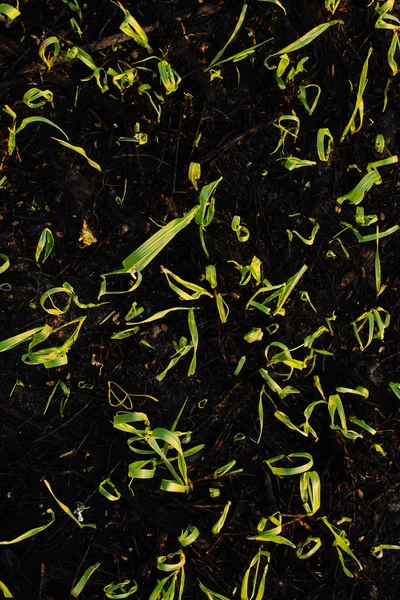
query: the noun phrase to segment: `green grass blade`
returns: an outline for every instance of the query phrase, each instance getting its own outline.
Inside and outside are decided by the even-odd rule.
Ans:
[[[4,273],[10,266],[10,261],[8,256],[4,254],[0,254],[0,259],[4,260],[3,261],[3,264],[0,265],[0,274]]]
[[[400,42],[398,33],[394,30],[392,39],[387,55],[388,64],[391,70],[393,78],[398,73],[399,69],[398,65],[395,59],[395,55],[396,51],[400,50]]]
[[[52,489],[49,483],[45,478],[43,481],[54,499],[63,511],[81,528],[87,527],[96,529],[96,524],[84,524],[79,521],[68,507],[57,498],[52,490]]]
[[[142,271],[176,235],[190,223],[197,214],[199,206],[195,206],[182,217],[175,219],[163,227],[140,246],[131,254],[123,260],[123,270],[128,273],[135,271]]]
[[[383,153],[383,152],[385,148],[385,139],[383,135],[382,134],[378,134],[375,139],[375,150],[379,153]]]
[[[124,13],[125,17],[123,22],[120,26],[120,30],[128,36],[132,38],[139,45],[143,47],[150,53],[152,52],[147,35],[143,29],[137,21],[125,7],[117,0],[116,4],[117,4]]]
[[[7,339],[0,342],[0,353],[6,351],[10,350],[19,345],[31,339],[33,336],[42,331],[43,327],[37,327]]]
[[[278,467],[272,466],[277,462],[285,458],[285,455],[283,454],[264,461],[268,466],[272,472],[276,475],[280,477],[285,476],[290,476],[304,473],[313,467],[313,459],[310,453],[299,453],[293,453],[288,455],[287,458],[289,460],[297,458],[303,458],[307,461],[302,465],[294,467]]]
[[[277,512],[267,518],[262,518],[257,527],[258,534],[254,536],[250,536],[246,539],[255,540],[265,542],[269,542],[281,545],[285,545],[295,549],[295,545],[291,541],[284,537],[279,534],[282,532],[282,518],[281,513]],[[266,525],[269,520],[274,525],[275,526],[265,531],[264,530]]]
[[[360,235],[357,231],[358,230],[353,229],[353,231],[357,238],[360,243],[365,243],[371,241],[376,241],[376,240],[384,238],[396,232],[400,229],[400,225],[396,225],[383,232],[377,231],[377,233],[365,235],[365,236]]]
[[[321,91],[321,87],[316,84],[310,84],[299,87],[298,98],[303,105],[309,115],[312,115],[318,103],[320,97]],[[316,87],[316,93],[312,104],[310,105],[307,98],[307,89]]]
[[[273,56],[277,56],[290,53],[296,51],[305,47],[308,45],[329,28],[335,25],[344,23],[340,20],[332,20],[332,21],[320,24],[311,30],[294,42],[285,47],[279,51],[275,53],[266,59],[266,61]]]
[[[39,527],[32,529],[9,541],[0,541],[0,545],[9,545],[23,541],[28,538],[32,537],[48,528],[53,523],[55,519],[55,515],[53,509],[46,509],[46,513],[50,514],[50,519],[49,523]]]
[[[101,563],[98,562],[93,565],[87,568],[82,576],[74,587],[71,591],[71,597],[77,598],[83,590],[92,574],[100,567]]]
[[[229,315],[229,307],[223,298],[221,293],[217,293],[215,297],[218,312],[220,320],[222,324],[226,323],[227,320]]]
[[[208,71],[216,65],[223,55],[228,47],[234,39],[238,33],[244,21],[248,6],[247,4],[244,4],[242,8],[241,13],[234,29],[228,41],[223,47],[217,54],[205,70]]]
[[[262,340],[264,334],[261,328],[257,327],[258,328],[254,328],[244,335],[243,338],[246,342],[251,343],[257,342]]]
[[[319,476],[316,471],[309,471],[302,474],[300,478],[300,495],[307,515],[312,516],[319,510],[321,503],[321,485]]]
[[[50,255],[54,247],[54,238],[52,233],[50,229],[44,228],[42,232],[38,242],[35,254],[35,259],[38,264],[41,256],[43,252],[42,261],[41,259],[42,265]]]
[[[240,600],[263,600],[265,591],[265,583],[271,557],[270,552],[260,549],[250,562],[249,566],[244,575],[242,580]],[[265,557],[266,563],[263,568],[261,576],[258,581],[258,576],[261,564],[262,557]],[[249,583],[251,571],[254,568],[253,582],[251,587],[251,591],[249,596]]]
[[[178,306],[180,307],[175,307],[159,311],[150,317],[141,321],[134,322],[130,322],[129,325],[136,325],[138,326],[158,320],[163,318],[168,314],[172,312],[179,311],[189,311],[194,310],[193,307],[182,307]]]
[[[219,518],[212,528],[211,531],[213,535],[215,535],[219,534],[224,525],[226,521],[231,504],[233,504],[229,500],[224,507],[221,514]]]
[[[230,600],[230,599],[223,595],[213,591],[208,588],[203,584],[199,581],[199,586],[201,591],[204,592],[205,596],[206,596],[207,600]]]
[[[221,467],[220,467],[214,471],[213,476],[214,478],[218,478],[224,476],[228,474],[230,475],[235,473],[235,474],[243,471],[243,469],[232,471],[232,468],[236,465],[236,461],[237,460],[233,459],[231,461]]]
[[[383,557],[383,551],[386,550],[400,550],[400,545],[386,544],[381,544],[371,548],[371,553],[375,558],[380,559]]]
[[[169,286],[174,292],[178,294],[180,300],[185,301],[197,300],[203,295],[213,298],[213,295],[200,286],[187,281],[176,275],[171,271],[165,267],[161,266],[161,272],[166,276]],[[184,286],[188,289],[194,293],[190,294],[184,290],[175,285],[171,280],[172,279]]]
[[[104,479],[99,485],[99,492],[110,501],[118,501],[121,496],[120,492],[118,491],[116,487],[110,480],[111,479]],[[106,489],[106,485],[110,487],[113,491],[114,492],[111,492]]]
[[[0,6],[0,14],[5,16],[8,24],[12,23],[21,13],[18,9],[13,7],[10,5],[5,3],[1,3]],[[17,1],[17,5],[18,7],[18,3]]]
[[[236,233],[237,238],[239,242],[245,242],[249,240],[250,234],[248,229],[240,224],[241,220],[240,216],[235,215],[232,219],[231,225],[231,229]]]
[[[268,2],[274,4],[279,7],[284,11],[284,12],[286,16],[286,10],[285,8],[279,0],[260,0],[258,1],[264,2]]]
[[[8,598],[14,598],[13,594],[12,594],[7,586],[1,580],[0,582],[0,590],[3,594],[3,597]]]
[[[189,525],[181,534],[178,538],[179,543],[184,547],[188,546],[195,542],[198,537],[199,537],[200,533],[199,529],[195,526],[193,525]]]
[[[181,81],[181,77],[177,73],[166,60],[162,60],[158,62],[158,70],[160,75],[160,79],[166,91],[166,95],[176,92],[178,88]]]
[[[44,117],[36,116],[31,116],[33,117],[28,117],[22,120],[21,124],[16,130],[16,134],[17,134],[21,131],[29,124],[34,122],[38,122],[47,124],[57,129],[68,139],[68,137],[66,133],[57,125],[52,121]]]
[[[45,105],[47,102],[54,106],[53,101],[53,93],[49,90],[41,90],[37,88],[31,88],[24,94],[23,98],[23,102],[30,108],[39,108]]]
[[[317,163],[314,161],[303,159],[293,156],[288,156],[286,159],[284,166],[287,170],[291,171],[295,169],[307,167],[311,166],[315,166]]]
[[[357,564],[360,570],[363,568],[360,562],[356,557],[350,548],[350,543],[346,536],[344,531],[339,529],[331,524],[325,516],[321,518],[323,522],[331,532],[334,537],[334,541],[332,545],[336,547],[339,557],[341,563],[344,571],[347,576],[353,577],[352,573],[345,567],[344,562],[341,552],[345,553],[353,559]]]
[[[68,363],[67,353],[77,338],[80,330],[86,318],[86,314],[59,327],[54,329],[47,325],[43,326],[38,332],[33,335],[28,347],[28,352],[22,356],[22,361],[26,364],[32,365],[37,364],[43,364],[45,368],[52,368],[64,365]],[[51,347],[34,350],[38,345],[47,340],[50,335],[59,331],[76,323],[77,324],[71,336],[59,347]]]
[[[337,198],[337,203],[340,205],[347,201],[351,204],[356,205],[362,202],[366,193],[375,185],[380,185],[382,182],[382,178],[377,170],[372,170],[363,177],[353,190],[344,195]]]
[[[334,141],[332,136],[328,128],[319,128],[317,136],[317,148],[318,156],[321,161],[327,162],[332,151]],[[325,147],[325,138],[327,138],[327,144]]]
[[[196,370],[197,352],[199,339],[197,325],[196,323],[194,310],[195,309],[191,308],[188,313],[188,325],[191,336],[192,343],[193,349],[193,356],[189,368],[187,375],[190,376],[194,375]]]
[[[285,304],[289,297],[291,293],[306,271],[309,267],[307,265],[303,265],[297,273],[295,274],[286,282],[284,290],[278,301],[276,309],[273,314],[276,315],[284,315],[283,305]]]
[[[38,52],[40,57],[46,65],[49,71],[50,71],[58,56],[61,48],[60,43],[57,37],[52,36],[42,41]],[[46,55],[46,49],[50,46],[54,46],[53,52]]]
[[[85,151],[82,147],[73,145],[57,138],[52,137],[52,139],[53,139],[62,145],[82,156],[86,159],[90,166],[101,172],[102,170],[99,164],[93,160],[88,157]]]
[[[299,559],[303,560],[308,558],[315,554],[322,545],[322,540],[318,537],[313,537],[309,536],[305,541],[296,551],[296,555]],[[310,545],[313,542],[313,546],[306,553],[303,549]]]
[[[194,187],[197,192],[198,190],[198,185],[197,183],[201,176],[201,167],[200,163],[195,162],[191,162],[189,165],[188,176],[189,181],[191,182]]]
[[[365,61],[361,72],[357,94],[354,109],[348,123],[345,127],[342,133],[341,141],[346,137],[349,132],[349,130],[352,135],[356,133],[361,130],[363,124],[364,108],[364,103],[363,96],[367,83],[367,78],[369,62],[370,57],[374,49],[370,48],[367,57]],[[359,120],[358,126],[356,125],[356,121],[357,115]]]
[[[234,373],[235,376],[239,375],[246,361],[246,356],[242,356],[239,360],[238,362],[235,370]]]
[[[399,400],[400,400],[400,383],[392,382],[390,382],[389,385],[390,390],[394,393]]]
[[[127,598],[134,594],[138,591],[138,585],[135,581],[131,582],[131,580],[126,580],[122,582],[115,584],[109,584],[103,588],[106,597],[111,599],[118,600]],[[133,585],[128,589],[126,588],[133,583]]]

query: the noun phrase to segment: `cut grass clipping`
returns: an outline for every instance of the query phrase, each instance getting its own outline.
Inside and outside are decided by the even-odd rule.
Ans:
[[[182,217],[175,219],[163,227],[140,246],[126,258],[122,261],[122,268],[112,272],[101,274],[102,280],[98,297],[99,298],[107,294],[124,294],[132,291],[139,286],[142,278],[141,271],[171,242],[174,237],[194,219],[198,211],[198,206],[195,206],[187,213]],[[111,291],[107,290],[106,283],[107,278],[112,275],[129,274],[136,280],[129,290],[121,291]]]

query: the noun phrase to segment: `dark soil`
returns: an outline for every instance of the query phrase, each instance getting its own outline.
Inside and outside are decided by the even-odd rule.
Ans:
[[[0,288],[0,328],[2,340],[46,323],[55,327],[87,313],[87,318],[65,366],[52,369],[22,363],[27,343],[0,355],[1,435],[0,540],[9,540],[48,521],[47,508],[56,511],[55,524],[30,539],[0,549],[0,578],[19,599],[64,600],[88,566],[101,562],[79,597],[102,599],[104,586],[129,579],[138,581],[137,598],[148,599],[162,573],[157,570],[156,557],[178,551],[177,535],[190,523],[198,527],[202,536],[186,550],[185,599],[204,598],[197,581],[228,598],[239,598],[242,577],[260,544],[247,538],[255,534],[259,519],[280,510],[285,525],[282,534],[297,545],[310,536],[322,537],[322,548],[304,562],[287,546],[264,544],[271,553],[265,599],[395,600],[400,596],[400,553],[388,550],[380,561],[369,553],[374,544],[398,544],[400,507],[399,402],[387,385],[400,380],[399,232],[381,240],[380,255],[385,292],[376,300],[374,268],[375,243],[360,244],[350,230],[340,236],[350,258],[330,240],[342,229],[341,221],[354,223],[355,207],[344,203],[339,212],[336,198],[353,188],[363,175],[346,167],[355,163],[365,175],[367,163],[400,153],[399,77],[391,77],[386,110],[382,112],[391,30],[375,29],[375,6],[363,0],[342,1],[334,17],[343,20],[295,54],[296,60],[309,55],[306,70],[281,91],[263,60],[331,17],[320,0],[284,1],[288,14],[269,2],[250,1],[244,26],[226,54],[233,54],[263,40],[272,39],[243,62],[222,64],[220,77],[211,82],[203,70],[230,37],[243,4],[239,1],[154,0],[123,3],[146,28],[155,54],[161,49],[183,79],[177,92],[165,96],[157,72],[139,71],[138,81],[122,95],[109,79],[109,92],[101,93],[85,64],[60,60],[48,71],[38,55],[39,41],[55,34],[66,47],[75,44],[89,51],[97,65],[127,68],[148,54],[132,41],[94,50],[99,41],[118,33],[123,14],[116,4],[99,0],[83,8],[82,39],[71,30],[70,18],[75,15],[61,2],[21,0],[21,16],[10,26],[0,22],[0,103],[14,109],[20,120],[35,113],[54,121],[103,168],[99,173],[82,158],[51,139],[60,135],[48,125],[33,123],[17,135],[17,152],[7,156],[9,115],[1,113],[4,188],[0,190],[0,252],[9,255],[11,266],[0,278],[12,288]],[[109,304],[87,310],[72,305],[66,316],[52,316],[40,309],[39,298],[47,289],[69,282],[83,303],[96,302],[101,274],[117,269],[125,258],[163,224],[183,215],[198,202],[187,176],[190,161],[202,163],[202,185],[223,177],[216,193],[216,217],[205,233],[210,259],[205,258],[195,223],[188,226],[144,269],[142,285],[132,294],[105,296]],[[126,445],[129,435],[112,427],[116,410],[106,401],[109,380],[133,394],[149,394],[160,400],[133,397],[133,410],[147,413],[153,427],[169,428],[186,400],[178,430],[192,432],[191,445],[204,444],[203,451],[188,459],[189,496],[160,491],[160,477],[133,483],[134,496],[129,489],[128,465],[137,458]],[[181,303],[160,272],[161,265],[197,284],[208,263],[217,265],[218,287],[231,310],[227,322],[221,325],[214,303],[207,297],[194,302],[200,339],[196,375],[187,378],[188,355],[159,383],[155,378],[173,355],[172,342],[187,334],[186,313],[174,313],[121,341],[110,337],[125,328],[124,316],[135,300],[145,311],[138,320]],[[258,372],[266,363],[263,350],[273,340],[295,349],[334,313],[333,334],[325,333],[314,345],[334,355],[317,355],[314,371],[295,371],[289,383],[300,390],[300,395],[264,397],[264,430],[259,444],[258,398],[263,381]],[[347,415],[356,415],[378,431],[354,441],[331,429],[327,411],[318,406],[310,420],[320,439],[298,435],[274,417],[274,404],[298,425],[309,402],[320,399],[312,377],[318,375],[327,398],[338,387],[367,387],[370,396],[342,395]],[[247,266],[255,254],[263,262],[263,277],[275,284],[284,282],[306,264],[309,268],[285,305],[286,315],[274,318],[244,308],[257,285],[239,286],[240,275],[229,259]],[[278,478],[270,472],[265,459],[295,452],[311,452],[322,486],[321,508],[313,517],[304,517],[297,476]],[[362,203],[366,214],[378,214],[381,231],[399,223],[399,169],[394,165],[381,168],[383,183],[372,188]],[[298,141],[288,139],[286,153],[318,162],[316,166],[289,172],[273,153],[280,135],[272,123],[294,109],[302,121]],[[390,312],[391,322],[383,341],[376,340],[361,353],[350,322],[376,305]],[[344,516],[352,519],[342,526],[363,569],[346,560],[354,578],[344,575],[330,533],[319,518],[323,514],[334,524]],[[341,134],[352,112],[361,68],[372,45],[362,130],[340,142]],[[79,501],[90,507],[82,516],[98,528],[80,528],[57,506],[42,480],[49,481],[56,496],[74,511]],[[54,92],[54,106],[31,110],[20,101],[30,86]],[[297,98],[299,85],[318,84],[323,90],[316,111],[309,117]],[[56,238],[53,254],[42,266],[35,263],[35,249],[43,227],[49,227]],[[328,127],[336,141],[329,163],[318,161],[315,138],[320,127]],[[159,124],[147,97],[137,92],[143,82],[165,97]],[[59,414],[60,393],[56,393],[47,412],[43,414],[52,387],[61,379],[71,392],[62,418]],[[296,237],[289,244],[287,229],[310,236],[310,216],[321,225],[313,245],[307,246]],[[238,214],[251,234],[248,243],[239,243],[229,223]],[[97,491],[100,483],[109,477],[122,496],[112,503]],[[215,479],[213,472],[234,458],[242,473]],[[119,137],[132,137],[136,122],[149,139],[146,145],[118,142]],[[227,500],[233,503],[220,535],[210,534]],[[253,326],[264,329],[263,342],[249,345],[242,338]],[[79,240],[84,221],[97,240],[87,247]],[[380,132],[387,140],[384,155],[376,153],[373,142]],[[233,374],[240,356],[248,356],[239,377]],[[114,291],[126,289],[126,277],[113,281]],[[299,296],[307,290],[316,312]],[[265,328],[275,321],[280,328],[271,336]],[[219,487],[220,497],[210,498],[209,487]],[[123,196],[125,179],[128,185],[122,206],[115,199]],[[380,455],[372,444],[380,444],[387,456]],[[304,348],[294,355],[304,361]],[[375,233],[375,225],[360,232]],[[332,248],[337,258],[325,257]]]

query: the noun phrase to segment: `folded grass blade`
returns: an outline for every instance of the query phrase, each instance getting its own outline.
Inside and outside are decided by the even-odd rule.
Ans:
[[[236,231],[237,238],[239,242],[245,242],[249,240],[250,234],[248,229],[240,224],[241,220],[240,216],[235,215],[232,220],[231,224],[231,228],[235,233]]]
[[[115,485],[109,480],[111,479],[104,479],[99,485],[99,492],[106,498],[110,501],[118,501],[121,496],[121,494],[117,489]],[[114,491],[112,492],[111,492],[105,487],[108,486]]]
[[[49,228],[44,228],[39,239],[36,249],[35,255],[35,259],[38,264],[43,252],[43,256],[40,263],[44,264],[44,263],[50,255],[54,247],[54,238],[52,233]]]
[[[285,161],[284,165],[287,170],[291,171],[295,169],[307,167],[311,166],[315,166],[317,163],[314,161],[303,159],[293,156],[288,156]]]
[[[62,502],[57,498],[52,490],[51,486],[47,480],[43,478],[43,481],[54,499],[63,511],[80,527],[78,528],[85,528],[85,527],[97,529],[95,524],[84,524],[78,520],[69,508]]]
[[[309,471],[302,474],[300,478],[300,495],[307,515],[312,516],[319,510],[321,503],[321,485],[319,476],[316,471]]]
[[[109,584],[103,588],[106,597],[114,600],[127,598],[135,594],[138,590],[138,584],[134,581],[128,580],[115,584]],[[128,590],[128,588],[131,584],[131,586]]]
[[[179,543],[184,547],[188,546],[195,542],[198,537],[199,537],[200,533],[199,529],[195,526],[193,525],[189,525],[181,534],[178,538]]]
[[[165,267],[161,266],[161,272],[166,276],[169,286],[174,292],[178,294],[180,300],[185,301],[197,300],[203,295],[213,298],[213,295],[200,286],[187,281],[176,275],[171,271]],[[184,286],[194,294],[189,294],[188,292],[174,284],[171,280],[175,280],[178,283]]]
[[[0,265],[0,274],[4,273],[10,266],[10,261],[8,256],[4,254],[0,254],[0,259],[4,260],[3,261],[3,264]]]
[[[258,535],[250,536],[246,539],[259,541],[264,542],[269,542],[281,545],[285,545],[295,549],[295,545],[291,541],[284,537],[280,535],[283,529],[282,524],[282,516],[279,511],[266,518],[261,519],[257,527]],[[265,531],[265,527],[269,521],[275,526]]]
[[[352,440],[363,437],[362,435],[352,430],[348,430],[347,425],[346,417],[342,401],[338,393],[333,395],[329,396],[328,407],[328,411],[331,419],[331,423],[330,425],[331,429],[340,431],[345,438]],[[335,419],[337,413],[340,425],[335,425]]]
[[[380,559],[383,557],[383,551],[386,550],[400,550],[400,545],[386,544],[381,544],[371,548],[371,553],[375,558]]]
[[[207,257],[210,257],[204,239],[204,230],[213,220],[215,212],[215,202],[214,193],[218,185],[222,181],[223,177],[221,177],[208,185],[202,187],[199,199],[199,205],[196,209],[195,220],[199,227],[199,232],[201,244],[204,252]]]
[[[200,163],[195,162],[191,162],[189,166],[188,174],[188,178],[189,180],[193,185],[196,191],[198,191],[198,185],[197,183],[201,176],[201,167]]]
[[[317,136],[317,150],[319,159],[324,162],[327,162],[332,151],[333,147],[334,140],[328,128],[319,128]],[[327,143],[325,140],[327,137]]]
[[[43,106],[48,102],[52,106],[54,106],[53,101],[53,93],[49,90],[41,90],[37,88],[31,88],[25,93],[23,97],[23,101],[30,109],[39,108]]]
[[[68,363],[67,354],[69,350],[78,337],[81,328],[86,318],[85,315],[54,329],[48,325],[44,325],[39,331],[33,335],[28,347],[28,352],[22,356],[22,361],[26,364],[32,365],[37,364],[43,364],[45,368],[52,368],[64,365]],[[49,347],[36,350],[36,346],[47,340],[50,335],[56,333],[61,330],[74,324],[77,324],[74,331],[60,347]]]
[[[273,126],[277,128],[280,132],[281,136],[275,149],[271,154],[271,155],[277,152],[281,147],[283,153],[286,139],[288,135],[292,137],[294,142],[296,142],[300,129],[300,120],[297,116],[293,110],[293,114],[284,115],[280,116],[277,123],[273,123]],[[289,124],[285,127],[281,124],[288,122]]]
[[[61,49],[59,40],[55,35],[50,37],[43,40],[39,48],[39,56],[43,61],[46,65],[49,71],[50,71],[56,60],[59,54]],[[46,55],[46,49],[50,47],[50,46],[54,46],[53,51]]]
[[[305,541],[296,551],[296,555],[299,559],[303,560],[308,558],[315,554],[322,545],[322,540],[318,537],[313,537],[309,536]],[[312,542],[313,544],[309,550],[305,552],[304,549],[308,547]]]
[[[181,81],[181,77],[179,75],[166,60],[162,60],[158,62],[158,69],[160,76],[161,82],[165,88],[166,92],[166,95],[176,92],[178,88]]]
[[[262,376],[267,384],[269,388],[277,394],[281,400],[285,398],[290,394],[298,394],[301,392],[295,388],[291,386],[287,386],[282,389],[273,379],[269,374],[266,369],[261,368],[259,371]]]
[[[285,458],[285,455],[283,454],[264,461],[268,466],[272,472],[276,475],[280,477],[286,476],[290,476],[304,473],[313,467],[313,459],[310,453],[303,453],[302,452],[289,454],[286,458],[289,460],[289,463],[292,459],[303,458],[307,460],[304,464],[293,467],[277,467],[273,466],[275,463],[280,461]]]
[[[214,471],[213,476],[215,478],[219,478],[228,474],[230,475],[235,474],[237,474],[243,471],[243,469],[239,469],[232,471],[232,469],[236,464],[236,460],[232,459],[230,462],[220,467]]]
[[[310,84],[299,87],[298,98],[303,105],[309,115],[312,115],[318,103],[320,97],[321,91],[321,87],[316,84]],[[310,88],[315,88],[316,90],[315,96],[313,101],[310,106],[307,96],[307,90]]]
[[[128,36],[132,38],[137,44],[143,47],[150,53],[153,51],[149,43],[148,37],[143,29],[137,21],[125,7],[117,0],[116,3],[123,12],[125,16],[123,23],[119,26],[120,30]]]

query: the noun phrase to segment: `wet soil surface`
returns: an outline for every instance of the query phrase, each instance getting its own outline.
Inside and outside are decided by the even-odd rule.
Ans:
[[[261,545],[271,553],[264,598],[275,599],[391,600],[400,597],[399,554],[387,549],[380,560],[370,553],[374,545],[398,544],[400,511],[399,400],[388,385],[400,381],[399,232],[381,239],[378,247],[385,291],[376,298],[375,241],[360,244],[347,222],[365,235],[388,230],[400,222],[400,176],[395,163],[380,167],[382,182],[372,187],[361,203],[366,215],[378,215],[374,225],[356,225],[354,204],[336,202],[362,179],[369,163],[397,155],[400,146],[398,104],[400,79],[393,75],[387,56],[394,30],[376,27],[375,3],[342,0],[333,18],[320,1],[284,2],[286,12],[271,2],[249,2],[244,23],[223,58],[269,39],[242,61],[215,66],[212,81],[207,66],[231,36],[243,5],[240,1],[205,2],[156,0],[123,4],[147,31],[153,55],[164,56],[182,78],[176,92],[166,95],[154,60],[138,63],[150,54],[118,30],[124,16],[118,5],[102,0],[82,6],[82,18],[64,2],[20,1],[21,15],[11,24],[0,22],[0,102],[17,113],[17,125],[33,114],[53,121],[102,168],[97,171],[81,156],[53,140],[63,135],[46,123],[32,122],[16,135],[16,151],[7,153],[11,114],[1,113],[2,185],[0,192],[0,252],[9,257],[10,267],[0,275],[0,340],[46,325],[55,328],[87,315],[65,365],[48,369],[22,362],[29,341],[0,355],[1,430],[0,539],[6,541],[49,521],[48,508],[55,510],[55,523],[34,537],[0,548],[0,577],[16,598],[64,600],[87,568],[101,562],[79,597],[103,599],[106,585],[135,579],[139,589],[133,597],[147,599],[165,573],[157,568],[157,558],[179,551],[178,535],[191,523],[200,530],[198,541],[184,548],[186,578],[183,599],[205,598],[197,582],[227,598],[239,598],[243,575],[261,544],[253,540],[260,518],[282,513],[282,535],[298,547],[310,536],[320,538],[323,546],[309,559],[299,560],[294,548],[269,542]],[[187,213],[198,201],[198,194],[188,179],[189,162],[201,163],[201,186],[223,177],[215,193],[215,217],[205,232],[206,258],[194,220],[144,269],[142,284],[132,293],[104,296],[100,307],[82,308],[73,303],[65,314],[49,314],[40,307],[42,293],[69,282],[82,304],[96,303],[102,274],[118,269],[125,258],[164,224]],[[125,409],[146,414],[153,428],[170,428],[186,401],[177,430],[192,433],[187,447],[205,446],[187,460],[189,491],[185,494],[162,491],[159,484],[171,474],[159,465],[154,478],[130,481],[128,465],[141,458],[126,444],[131,434],[112,427],[115,414]],[[199,338],[196,373],[188,378],[190,352],[160,382],[155,378],[167,365],[181,336],[189,337],[186,311],[173,312],[121,340],[111,336],[127,328],[124,317],[134,302],[144,310],[135,322],[168,308],[194,306]],[[340,388],[366,387],[370,395],[340,394],[347,418],[355,416],[377,431],[374,435],[348,420],[347,427],[363,435],[354,440],[332,427],[326,404],[317,405],[309,421],[317,435],[302,435],[276,418],[275,410],[285,414],[299,427],[306,407],[320,399],[316,375],[327,400]],[[299,492],[299,475],[277,477],[264,461],[297,452],[310,453],[321,482],[321,508],[312,516],[306,516]],[[305,48],[289,54],[292,67],[308,55],[305,68],[281,89],[263,61],[321,23],[341,19]],[[211,289],[202,277],[208,264],[216,265],[219,292],[231,311],[222,324],[213,297],[185,302],[169,287],[161,265],[186,280]],[[309,267],[286,301],[284,315],[245,309],[259,285],[281,285],[305,265]],[[361,352],[351,322],[377,306],[391,316],[389,326]],[[340,140],[354,108],[361,70],[371,47],[362,129]],[[320,517],[343,530],[360,565],[344,553],[352,578],[343,573],[333,536]],[[294,110],[301,122],[298,138],[288,135],[283,153],[275,151],[281,133],[273,124]],[[273,341],[285,345],[305,368],[295,368],[289,383],[284,379],[289,365],[270,364],[278,346],[265,350]],[[268,283],[240,285],[240,274],[231,261],[247,266],[255,255],[262,263],[262,276]],[[267,384],[262,399],[263,425],[260,437],[259,396],[264,383],[258,369],[265,368],[282,389],[289,384],[299,391],[281,398]],[[41,41],[53,35],[61,41],[61,52],[49,71],[38,55]],[[21,99],[31,87],[52,90],[55,102],[32,110]],[[123,70],[135,68],[134,82],[121,92],[108,74],[108,90],[101,90],[106,69]],[[311,116],[297,98],[301,85],[318,84],[322,94]],[[54,235],[54,249],[45,263],[36,262],[35,253],[40,234],[46,226]],[[100,88],[90,68],[78,59],[67,61],[64,52],[75,45],[86,50],[99,68]],[[329,128],[335,143],[328,161],[318,159],[316,140],[320,128]],[[55,496],[73,510],[82,502],[84,523],[97,526],[80,528],[52,498],[43,479],[49,482]],[[116,384],[134,396],[119,407],[109,405],[107,391]],[[111,502],[97,490],[109,478],[122,496]],[[288,155],[316,162],[312,165],[290,171],[283,166]],[[251,234],[242,244],[230,224],[236,214]],[[122,292],[129,287],[129,275],[113,277],[109,289]],[[314,341],[314,362],[303,340],[324,325],[327,329]],[[219,535],[210,532],[229,500],[231,509]],[[253,328],[262,328],[263,340],[249,345],[242,337]],[[52,334],[50,346],[65,343],[73,326]],[[234,460],[239,473],[215,477],[215,470]],[[312,245],[286,232],[295,230],[308,241],[314,223],[320,226]],[[145,144],[117,141],[139,132],[148,136]],[[385,137],[385,149],[379,153],[374,142],[378,133]],[[241,356],[248,357],[238,376],[234,372]],[[71,28],[71,17],[81,26],[82,37]],[[219,496],[211,498],[209,488],[218,488]],[[45,413],[48,398],[59,381],[58,386]],[[65,294],[53,298],[62,307]],[[368,323],[360,334],[366,343]]]

